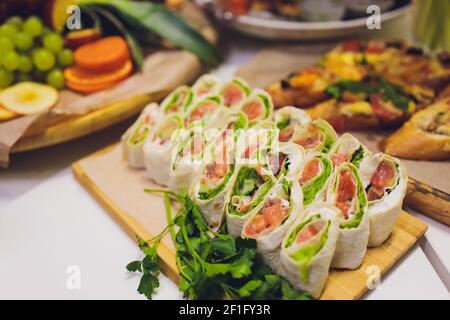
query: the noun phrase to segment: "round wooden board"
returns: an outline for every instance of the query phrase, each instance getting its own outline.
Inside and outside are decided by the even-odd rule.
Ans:
[[[11,151],[13,153],[23,152],[48,146],[64,142],[84,136],[95,132],[120,122],[136,114],[147,104],[153,101],[157,101],[163,97],[163,92],[156,95],[143,95],[109,105],[84,115],[70,117],[60,121],[39,133],[31,135],[26,135],[19,140],[14,146]]]

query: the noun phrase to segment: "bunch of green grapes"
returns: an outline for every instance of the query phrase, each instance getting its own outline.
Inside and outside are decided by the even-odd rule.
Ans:
[[[24,20],[18,16],[13,16],[0,26],[0,89],[8,86],[16,82],[27,81],[34,81],[47,83],[57,89],[61,89],[65,86],[64,77],[62,69],[73,63],[73,52],[69,49],[64,48],[64,41],[61,35],[52,31],[43,25],[42,20],[36,16],[32,16]]]

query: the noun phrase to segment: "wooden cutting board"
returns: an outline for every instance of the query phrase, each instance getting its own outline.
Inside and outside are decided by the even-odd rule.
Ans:
[[[113,145],[76,162],[72,166],[73,172],[76,178],[91,194],[121,227],[134,239],[149,239],[160,232],[167,224],[164,205],[162,197],[144,192],[144,188],[156,187],[142,176],[143,171],[130,169],[123,159],[120,145]],[[369,289],[367,285],[370,281],[371,271],[378,269],[382,276],[408,251],[427,230],[427,225],[422,221],[406,212],[402,211],[391,236],[383,245],[368,250],[361,268],[351,271],[340,271],[332,270],[320,299],[358,299]],[[168,234],[163,240],[158,250],[162,271],[176,283],[178,280],[178,271],[176,266],[174,245]]]

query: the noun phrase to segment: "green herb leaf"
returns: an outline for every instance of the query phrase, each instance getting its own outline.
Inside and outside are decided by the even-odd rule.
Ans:
[[[298,291],[293,288],[289,283],[289,282],[284,279],[282,279],[281,287],[282,291],[282,299],[285,300],[311,300],[312,298],[310,294],[306,292],[302,291]]]
[[[192,52],[198,56],[205,63],[210,66],[216,65],[219,61],[217,49],[201,34],[186,23],[183,18],[174,12],[161,5],[148,2],[139,2],[123,0],[111,0],[106,3],[99,2],[94,4],[113,10],[124,20],[142,30],[146,30],[150,33],[155,34],[171,42],[177,46]]]
[[[130,272],[137,272],[137,271],[141,272],[142,270],[142,262],[140,261],[131,261],[126,267],[126,269]]]
[[[238,290],[239,295],[242,297],[249,297],[252,293],[254,291],[260,287],[263,283],[261,280],[251,280],[248,282]]]
[[[151,274],[144,274],[141,279],[137,290],[140,294],[144,294],[150,301],[152,298],[152,296],[156,288],[159,287],[159,283],[158,278]]]

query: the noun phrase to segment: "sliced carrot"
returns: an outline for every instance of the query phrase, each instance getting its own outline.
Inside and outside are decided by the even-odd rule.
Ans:
[[[118,68],[126,62],[129,58],[129,50],[127,44],[123,38],[118,36],[109,36],[81,46],[75,50],[74,57],[76,64],[83,68],[92,72],[103,72],[107,70],[113,70]]]
[[[114,86],[120,82],[120,79],[119,81],[113,82],[107,82],[102,84],[92,85],[84,85],[76,83],[73,83],[69,81],[66,82],[67,87],[72,90],[82,94],[88,94],[95,93],[95,92],[103,90],[108,89]]]
[[[76,85],[87,86],[91,85],[94,86],[112,82],[116,82],[125,78],[131,74],[133,67],[131,60],[127,60],[123,66],[118,69],[110,71],[100,73],[96,73],[90,72],[78,66],[69,67],[64,70],[64,74],[66,81]]]

